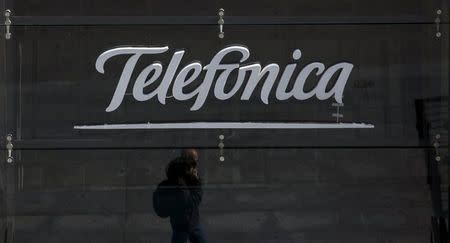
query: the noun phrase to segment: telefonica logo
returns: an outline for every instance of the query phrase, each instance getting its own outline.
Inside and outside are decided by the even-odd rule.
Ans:
[[[156,96],[160,104],[165,104],[168,91],[172,83],[172,94],[175,99],[181,101],[196,99],[190,110],[195,111],[201,109],[213,85],[214,97],[220,100],[226,100],[234,96],[239,90],[243,89],[240,100],[249,100],[258,84],[263,81],[260,96],[261,101],[265,104],[269,104],[269,95],[273,92],[277,100],[286,100],[293,97],[298,100],[306,100],[315,96],[320,100],[325,100],[333,97],[337,103],[342,103],[344,89],[354,65],[347,62],[339,62],[327,68],[322,62],[312,62],[303,67],[296,77],[292,77],[297,66],[297,62],[301,57],[301,51],[297,49],[293,51],[292,56],[294,63],[287,65],[281,73],[280,66],[274,62],[263,67],[259,64],[243,64],[250,56],[249,48],[239,45],[233,45],[219,51],[205,67],[199,62],[193,62],[185,66],[177,73],[178,68],[185,52],[184,50],[175,52],[163,75],[163,64],[156,61],[141,70],[133,84],[133,97],[138,101],[146,101]],[[136,64],[141,56],[148,55],[162,54],[169,50],[168,46],[162,47],[124,47],[116,48],[106,51],[99,56],[96,62],[97,72],[104,73],[104,65],[109,59],[119,55],[130,55],[124,67],[109,105],[106,109],[107,113],[117,109],[121,104],[132,77]],[[192,92],[186,93],[183,89],[197,79],[202,71],[206,71],[203,81]],[[305,92],[304,87],[307,78],[314,75],[320,78],[313,90]],[[226,64],[220,62],[231,53],[238,53],[241,57],[238,63]],[[144,93],[144,88],[157,81],[162,76],[161,81],[153,91]],[[327,90],[327,85],[336,73],[337,79],[331,89]],[[235,70],[239,71],[236,80],[228,80],[231,73]],[[227,81],[235,84],[230,91],[224,91]],[[217,79],[215,73],[219,73]],[[245,77],[249,77],[245,83]],[[294,83],[290,84],[292,78]],[[279,76],[279,82],[276,81]]]

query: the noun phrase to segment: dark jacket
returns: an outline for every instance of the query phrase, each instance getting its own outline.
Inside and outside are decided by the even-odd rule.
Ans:
[[[160,183],[153,194],[153,206],[155,211],[158,216],[166,218],[166,217],[170,217],[170,221],[173,231],[189,232],[199,224],[199,206],[201,202],[203,192],[202,191],[200,179],[178,179],[177,181],[165,180]]]

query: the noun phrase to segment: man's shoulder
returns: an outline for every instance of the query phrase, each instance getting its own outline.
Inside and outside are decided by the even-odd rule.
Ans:
[[[158,184],[158,188],[162,188],[171,187],[177,186],[176,183],[167,179],[166,179],[162,181]]]

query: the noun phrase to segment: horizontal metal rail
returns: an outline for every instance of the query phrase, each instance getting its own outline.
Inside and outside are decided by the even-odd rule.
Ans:
[[[192,145],[185,145],[187,146],[179,145],[168,146],[157,145],[159,146],[151,145],[144,145],[140,146],[130,145],[122,146],[124,145],[112,144],[108,143],[104,144],[87,144],[81,145],[62,143],[64,144],[48,143],[40,144],[22,143],[15,141],[16,145],[15,146],[14,151],[27,150],[81,150],[146,150],[151,149],[155,150],[174,149],[181,149],[194,147],[198,149],[213,150],[218,150],[218,146],[198,145],[200,146]],[[245,149],[249,150],[268,149],[340,149],[338,150],[345,149],[351,150],[358,149],[362,150],[387,149],[434,149],[434,146],[394,145],[390,146],[382,145],[365,146],[339,145],[335,146],[327,145],[310,145],[306,146],[298,145],[257,145],[253,146],[245,145],[228,145],[223,148],[223,150],[232,150]],[[441,145],[440,149],[448,149],[448,145]],[[5,150],[2,147],[0,150]]]
[[[11,18],[13,26],[84,26],[119,25],[217,25],[217,16],[13,16]],[[227,16],[226,21],[226,25],[365,25],[372,24],[376,25],[381,24],[435,24],[435,17],[415,16],[383,17],[377,16],[333,17],[326,16],[296,17],[248,16]],[[440,24],[449,24],[448,19],[442,19]]]

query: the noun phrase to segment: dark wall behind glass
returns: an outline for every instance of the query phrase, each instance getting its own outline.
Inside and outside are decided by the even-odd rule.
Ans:
[[[2,103],[0,109],[5,115],[0,122],[2,133],[13,133],[15,147],[13,164],[1,163],[1,236],[9,242],[96,242],[169,242],[171,231],[168,221],[157,217],[152,211],[152,191],[163,178],[166,164],[185,147],[198,147],[200,152],[200,173],[204,181],[205,196],[201,208],[202,221],[211,242],[361,242],[420,243],[429,241],[433,208],[429,184],[429,166],[438,151],[442,158],[439,167],[443,185],[448,185],[448,58],[448,1],[354,1],[120,1],[66,1],[8,0],[0,2],[10,9],[19,26],[12,26],[12,40],[0,40]],[[239,98],[242,90],[232,99],[219,101],[210,94],[203,108],[195,112],[188,111],[193,101],[179,102],[169,98],[164,106],[155,100],[137,102],[128,94],[119,110],[105,113],[127,57],[123,56],[109,60],[102,75],[95,70],[95,60],[103,51],[119,46],[170,46],[166,54],[142,57],[136,68],[137,73],[153,61],[160,61],[165,68],[175,50],[186,49],[181,67],[194,60],[207,64],[216,52],[231,44],[246,45],[251,53],[248,62],[278,63],[282,69],[292,61],[292,50],[299,49],[303,52],[297,70],[314,61],[322,62],[327,66],[344,61],[355,64],[344,93],[343,122],[361,122],[374,124],[375,129],[325,130],[187,130],[89,131],[75,130],[72,126],[111,123],[223,121],[334,122],[332,100],[278,101],[272,95],[265,106],[257,96],[244,103]],[[220,7],[225,9],[225,39],[218,39],[217,12]],[[443,9],[440,28],[442,36],[437,38],[435,21],[437,9]],[[119,24],[138,16],[148,17],[143,24]],[[225,148],[222,155],[218,149],[219,135],[224,135]],[[432,147],[436,134],[441,134],[439,150]],[[83,16],[96,16],[99,23],[87,21]],[[194,19],[199,24],[179,24]],[[6,151],[1,150],[0,158],[6,158]],[[233,72],[228,80],[235,80],[237,75]],[[202,75],[193,85],[198,85],[203,79]]]

